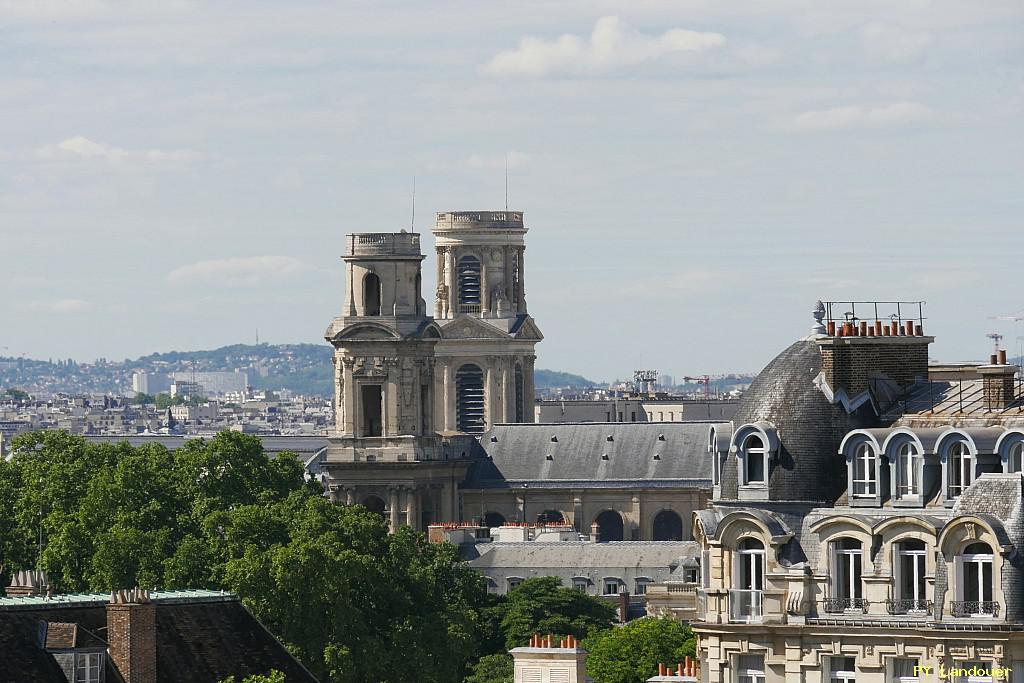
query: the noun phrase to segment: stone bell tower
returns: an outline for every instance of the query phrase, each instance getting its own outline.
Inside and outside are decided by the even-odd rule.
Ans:
[[[456,211],[438,213],[433,233],[436,239],[438,281],[435,317],[442,331],[442,339],[436,346],[435,394],[442,400],[436,401],[435,422],[442,432],[480,433],[497,423],[534,422],[534,347],[543,337],[527,310],[525,290],[525,228],[522,211]]]
[[[435,370],[434,349],[441,336],[440,327],[427,315],[421,293],[421,265],[420,235],[406,232],[348,234],[344,256],[347,291],[343,312],[332,321],[324,335],[333,346],[336,424],[324,462],[332,501],[349,504],[359,503],[388,517],[393,530],[403,523],[422,530],[432,521],[458,519],[457,483],[464,477],[467,462],[447,459],[434,415]]]

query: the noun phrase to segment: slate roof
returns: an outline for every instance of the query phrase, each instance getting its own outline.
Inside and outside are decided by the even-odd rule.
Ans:
[[[253,674],[265,674],[272,668],[284,672],[289,683],[316,683],[316,679],[247,611],[235,595],[195,593],[191,598],[178,593],[153,593],[152,600],[156,606],[158,683],[216,683],[232,674],[240,679]],[[76,625],[79,635],[87,631],[93,644],[102,644],[107,632],[106,606],[110,595],[74,596],[76,600],[47,602],[39,598],[19,599],[0,599],[0,683],[68,683],[53,657],[39,646],[39,620]],[[114,683],[122,680],[108,659],[107,682]]]
[[[745,424],[765,422],[773,426],[781,443],[769,476],[768,495],[773,501],[810,501],[831,502],[837,499],[846,488],[845,462],[836,455],[843,438],[850,429],[880,426],[871,406],[867,403],[850,415],[838,404],[831,403],[813,381],[822,370],[821,353],[814,338],[805,338],[794,343],[778,355],[762,370],[741,399],[732,421],[736,430]],[[734,499],[738,498],[736,454],[730,452],[723,467],[721,499]]]
[[[686,423],[581,423],[497,425],[480,437],[479,446],[487,457],[474,463],[467,477],[465,488],[499,488],[527,484],[532,488],[578,486],[605,487],[642,485],[647,488],[660,486],[710,488],[712,458],[707,448],[708,422]]]
[[[1018,379],[1014,381],[1015,398],[1006,409],[991,411],[985,407],[982,379],[975,379],[961,382],[933,381],[916,383],[911,386],[907,394],[894,408],[905,414],[940,415],[946,420],[953,414],[963,417],[980,416],[984,415],[1002,418],[1024,418],[1024,387]]]
[[[496,568],[563,568],[582,567],[586,568],[669,567],[699,556],[699,545],[694,541],[629,541],[600,543],[568,541],[545,542],[525,541],[521,542],[472,544],[466,548],[468,564],[475,569]]]

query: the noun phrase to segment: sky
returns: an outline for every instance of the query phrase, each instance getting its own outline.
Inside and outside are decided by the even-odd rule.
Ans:
[[[344,300],[342,241],[348,232],[398,231],[413,226],[412,187],[415,176],[415,229],[428,233],[436,211],[504,209],[507,162],[509,207],[526,212],[526,300],[546,339],[538,346],[538,365],[611,381],[643,366],[676,376],[756,371],[788,344],[809,332],[815,300],[925,300],[926,332],[937,336],[931,355],[939,361],[988,358],[988,332],[1001,332],[1013,354],[1024,323],[990,318],[1024,313],[1024,4],[1017,0],[958,1],[665,0],[265,2],[261,1],[0,0],[0,355],[91,360],[256,341],[317,343]],[[424,260],[424,295],[432,311],[433,256]]]

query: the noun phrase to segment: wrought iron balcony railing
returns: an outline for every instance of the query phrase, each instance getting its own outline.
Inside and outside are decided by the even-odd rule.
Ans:
[[[1000,607],[998,602],[994,601],[952,601],[950,610],[953,617],[999,617]]]
[[[930,600],[918,599],[890,599],[886,601],[888,613],[893,615],[912,614],[919,614],[923,615],[931,612],[934,603]]]
[[[870,602],[864,598],[830,598],[822,600],[824,613],[841,613],[853,611],[860,611],[866,613]]]

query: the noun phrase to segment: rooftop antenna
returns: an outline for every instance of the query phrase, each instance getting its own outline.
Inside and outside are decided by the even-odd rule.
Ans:
[[[986,337],[992,339],[994,343],[994,353],[998,355],[999,349],[999,342],[1003,339],[1003,335],[999,333],[993,332],[986,334]]]
[[[506,213],[509,208],[508,193],[508,154],[506,151],[505,158],[505,207]]]
[[[255,342],[258,347],[259,343],[259,331],[257,326],[256,331],[256,333],[255,338],[256,336],[256,340]]]
[[[412,189],[412,203],[411,216],[410,231],[415,233],[415,205],[416,183],[416,178],[414,174],[413,178]]]

